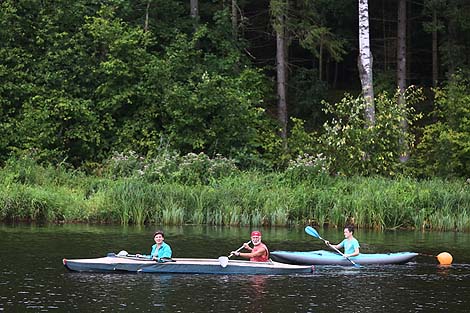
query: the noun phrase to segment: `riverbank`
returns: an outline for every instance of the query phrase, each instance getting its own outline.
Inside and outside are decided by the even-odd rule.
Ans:
[[[470,186],[463,180],[446,181],[437,179],[419,181],[411,178],[388,179],[377,177],[331,177],[324,175],[293,176],[290,171],[271,173],[252,171],[234,171],[225,175],[211,176],[208,172],[206,181],[150,180],[145,176],[127,175],[89,175],[59,167],[43,167],[29,162],[6,166],[0,170],[0,220],[24,220],[67,223],[77,222],[100,223],[181,225],[186,224],[277,226],[316,224],[342,227],[346,222],[353,222],[358,228],[391,229],[397,228],[424,229],[444,231],[470,231]]]

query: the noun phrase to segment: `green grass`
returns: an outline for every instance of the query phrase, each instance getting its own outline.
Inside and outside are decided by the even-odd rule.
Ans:
[[[408,178],[388,179],[378,177],[328,178],[317,180],[286,183],[283,173],[240,172],[214,180],[207,184],[186,185],[178,182],[149,182],[138,177],[113,179],[87,175],[60,168],[48,167],[44,168],[33,164],[22,164],[23,169],[17,164],[10,164],[0,170],[0,220],[24,220],[54,222],[84,222],[132,224],[162,224],[171,225],[198,224],[248,226],[280,226],[314,224],[340,227],[351,221],[359,228],[390,229],[404,228],[415,229],[428,229],[440,231],[470,231],[470,186],[462,180],[445,180],[436,179],[420,181]]]

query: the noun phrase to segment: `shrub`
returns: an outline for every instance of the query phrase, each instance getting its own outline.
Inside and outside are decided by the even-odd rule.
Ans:
[[[131,177],[143,172],[144,166],[144,158],[140,156],[133,151],[119,153],[115,152],[111,158],[106,161],[105,166],[105,170],[104,172],[107,177],[114,179],[124,177]]]
[[[214,159],[210,159],[208,156],[201,152],[200,154],[190,153],[182,157],[176,173],[175,172],[175,177],[178,182],[191,185],[208,184],[211,180],[220,178],[225,176],[229,176],[237,170],[234,161],[218,155]]]
[[[146,181],[151,182],[167,182],[171,181],[176,172],[178,171],[179,157],[176,153],[163,153],[154,158],[147,160],[143,169],[143,176]]]
[[[435,97],[436,109],[432,114],[436,122],[425,127],[424,128],[422,139],[417,148],[417,153],[414,159],[416,170],[421,174],[427,176],[431,176],[435,175],[443,177],[459,176],[470,177],[470,84],[470,80],[467,72],[460,71],[452,77],[452,78],[444,88],[435,89]]]
[[[329,174],[329,160],[322,154],[318,154],[314,156],[307,154],[298,156],[295,160],[290,160],[288,167],[285,171],[284,174],[287,180],[294,184],[297,182],[306,181],[310,180],[310,179]]]
[[[396,175],[401,166],[399,159],[404,152],[405,147],[413,147],[414,136],[411,131],[404,133],[402,126],[404,119],[410,127],[416,120],[420,118],[420,114],[414,114],[413,104],[422,99],[422,90],[411,87],[405,92],[406,107],[397,103],[398,93],[392,98],[386,93],[382,93],[375,99],[376,115],[375,125],[367,127],[364,118],[364,112],[365,104],[362,97],[354,98],[347,94],[339,103],[332,105],[325,102],[325,111],[333,117],[323,126],[325,131],[320,137],[321,150],[331,162],[331,169],[335,174],[348,175],[372,175],[376,174],[390,176]]]

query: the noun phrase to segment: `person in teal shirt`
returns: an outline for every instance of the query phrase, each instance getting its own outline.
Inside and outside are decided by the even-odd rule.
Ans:
[[[353,257],[359,255],[359,251],[360,247],[358,240],[353,236],[354,230],[354,226],[350,225],[346,225],[344,229],[344,233],[345,239],[341,242],[339,244],[335,245],[330,244],[329,241],[325,241],[326,245],[337,249],[344,248],[344,257],[346,258]]]
[[[154,233],[153,239],[154,238],[155,243],[152,247],[150,255],[148,255],[136,254],[137,257],[140,257],[152,259],[161,262],[165,259],[171,259],[172,255],[172,251],[170,245],[164,242],[164,235],[163,231],[159,230]]]

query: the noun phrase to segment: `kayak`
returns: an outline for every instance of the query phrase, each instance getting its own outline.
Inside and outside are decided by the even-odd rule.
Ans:
[[[255,262],[239,260],[228,260],[228,263],[223,264],[217,259],[181,258],[175,258],[162,262],[131,256],[119,256],[113,253],[109,253],[106,257],[83,259],[63,259],[63,263],[66,268],[72,271],[85,272],[114,272],[159,273],[211,274],[244,274],[253,275],[262,274],[266,275],[285,274],[300,274],[313,272],[313,265],[305,266],[280,263],[272,261],[268,262]]]
[[[294,251],[274,251],[270,253],[271,258],[275,261],[289,264],[304,265],[344,265],[348,266],[353,264],[339,253],[323,250],[319,250],[317,251],[300,252]],[[418,253],[410,252],[398,252],[396,253],[376,253],[370,254],[362,253],[354,257],[350,257],[351,260],[360,265],[372,265],[395,264],[403,264],[409,262],[418,255]]]

